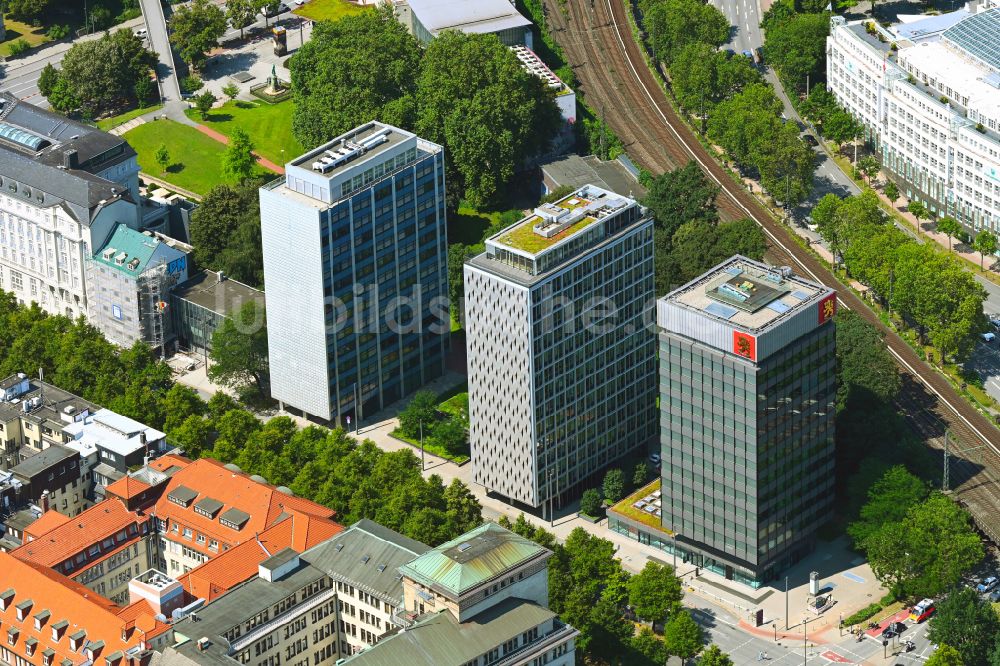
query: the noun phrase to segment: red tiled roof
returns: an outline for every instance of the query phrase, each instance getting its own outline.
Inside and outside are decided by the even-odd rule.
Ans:
[[[292,510],[291,517],[282,520],[259,535],[260,545],[256,539],[251,539],[231,548],[218,556],[204,563],[177,579],[191,597],[209,602],[235,586],[258,575],[258,565],[270,556],[290,546],[300,553],[344,530],[342,526],[334,522]]]
[[[0,612],[0,621],[5,629],[18,628],[16,645],[4,647],[18,654],[26,655],[25,642],[29,639],[36,639],[38,644],[31,662],[38,663],[40,653],[47,649],[55,650],[53,664],[59,664],[64,658],[76,662],[81,658],[81,653],[70,651],[69,636],[81,630],[86,631],[86,640],[103,641],[104,646],[94,660],[135,647],[167,629],[166,625],[155,621],[138,623],[135,619],[120,616],[123,612],[109,600],[47,567],[20,560],[7,553],[0,553],[0,570],[15,594],[6,610]],[[16,605],[30,599],[33,603],[24,620],[17,620]],[[69,623],[57,641],[53,639],[52,625],[64,620]],[[36,629],[34,616],[43,611],[49,611],[49,615],[40,629]],[[141,618],[145,610],[140,608],[130,612]],[[140,626],[149,628],[148,633]]]
[[[24,531],[25,537],[25,541],[36,539],[50,531],[68,522],[70,518],[54,510],[49,510],[43,514],[40,518],[26,527]]]
[[[226,469],[223,464],[211,459],[201,459],[191,462],[176,456],[164,456],[154,462],[164,469],[174,465],[183,467],[174,473],[152,511],[160,519],[177,523],[218,542],[232,546],[249,540],[275,523],[280,516],[294,510],[307,515],[330,520],[336,515],[332,510],[317,503],[280,492],[274,486],[254,481],[244,474]],[[240,530],[223,526],[218,519],[233,507],[247,514],[249,518]],[[198,494],[186,508],[170,500],[169,495],[181,485]],[[193,510],[199,502],[208,497],[223,504],[212,519]],[[212,557],[215,553],[191,540],[183,540],[184,544]],[[167,538],[181,542],[171,531],[168,524]]]
[[[129,526],[144,524],[148,518],[139,512],[129,511],[120,499],[107,499],[97,504],[53,529],[49,530],[40,537],[10,552],[17,558],[49,567],[53,567],[95,544],[115,535]],[[125,544],[131,539],[126,537]],[[116,549],[123,544],[116,544]],[[102,556],[107,554],[102,550]]]
[[[149,484],[127,475],[107,486],[105,489],[106,495],[114,495],[127,500],[151,488]]]

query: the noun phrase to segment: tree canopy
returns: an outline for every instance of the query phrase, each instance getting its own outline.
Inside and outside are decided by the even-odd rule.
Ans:
[[[988,663],[988,658],[1000,633],[1000,620],[989,602],[983,599],[974,589],[967,587],[953,591],[936,604],[936,612],[931,618],[927,637],[933,642],[941,644],[937,652],[947,646],[956,650],[961,657],[960,663],[971,665]]]
[[[730,27],[728,19],[714,6],[695,0],[642,0],[639,4],[654,53],[658,60],[670,64],[687,45],[694,43],[701,43],[715,48],[729,41]]]
[[[224,320],[222,324],[212,335],[211,363],[208,369],[208,377],[224,385],[242,391],[252,387],[261,395],[267,395],[266,388],[268,383],[269,363],[266,322],[266,317],[263,307],[255,301],[249,300],[242,305],[240,310]]]
[[[769,26],[766,32],[764,48],[768,61],[777,72],[786,86],[798,91],[806,91],[806,76],[810,77],[812,83],[820,83],[825,75],[826,52],[826,39],[829,34],[830,24],[829,15],[825,13],[805,14],[793,14],[788,19]]]
[[[195,249],[194,254],[197,263],[223,272],[232,278],[257,288],[263,287],[263,262],[261,245],[258,182],[248,180],[236,185],[223,184],[212,188],[192,214],[190,228],[191,242]]]
[[[416,130],[422,137],[445,145],[449,189],[460,194],[475,207],[495,202],[520,165],[528,158],[544,151],[563,123],[552,92],[542,79],[524,70],[515,54],[493,35],[448,31],[431,41],[424,55],[417,87],[418,116]]]
[[[628,583],[629,601],[637,616],[653,623],[665,622],[668,617],[679,608],[683,595],[680,579],[676,577],[674,568],[649,560],[640,573],[632,576]]]
[[[144,47],[142,40],[128,30],[119,30],[107,34],[96,40],[76,42],[66,53],[61,63],[58,80],[50,82],[54,94],[63,83],[67,91],[85,113],[91,117],[118,109],[136,101],[135,90],[137,81],[149,78],[150,72],[156,61],[155,55]]]
[[[251,178],[254,174],[257,164],[257,158],[253,151],[255,147],[248,133],[242,127],[235,127],[230,137],[230,141],[222,157],[222,172],[225,177],[236,182],[242,182]]]
[[[420,66],[420,50],[417,42],[394,16],[392,6],[377,11],[348,16],[334,22],[316,22],[311,37],[289,61],[294,99],[293,132],[300,143],[307,148],[317,146],[357,126],[375,119],[404,128],[413,128],[416,117],[416,87]]]
[[[984,552],[978,536],[971,526],[969,515],[950,498],[940,493],[933,493],[926,500],[910,507],[905,518],[899,522],[888,522],[868,537],[863,544],[872,569],[877,578],[898,596],[923,597],[934,597],[958,583],[963,574],[982,560]]]
[[[216,46],[220,38],[225,34],[227,27],[226,13],[223,9],[207,0],[192,0],[191,4],[181,5],[175,10],[168,21],[170,32],[170,41],[184,61],[196,69],[204,63],[206,53]]]

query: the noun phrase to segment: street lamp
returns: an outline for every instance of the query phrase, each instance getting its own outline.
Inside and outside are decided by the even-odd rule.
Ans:
[[[774,631],[774,639],[777,644],[778,639],[777,636],[777,628],[776,623],[772,622],[772,627]]]
[[[421,472],[425,471],[425,452],[423,438],[422,424],[422,420],[420,420],[419,423],[420,440],[421,458]]]
[[[804,666],[807,664],[808,656],[807,633],[807,627],[810,620],[807,616],[803,621],[803,662]]]

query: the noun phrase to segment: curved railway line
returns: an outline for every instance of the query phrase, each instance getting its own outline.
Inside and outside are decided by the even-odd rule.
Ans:
[[[789,239],[787,230],[772,219],[754,198],[738,184],[693,136],[674,110],[653,73],[648,69],[639,45],[633,39],[623,0],[545,0],[548,25],[575,72],[579,87],[590,104],[621,139],[630,157],[654,174],[673,169],[693,159],[720,188],[718,207],[722,218],[728,220],[749,217],[760,225],[769,239],[771,257],[794,267],[802,274],[837,291],[840,305],[853,310],[884,333],[888,349],[904,372],[904,386],[898,406],[908,413],[910,425],[935,448],[942,448],[945,428],[951,433],[951,488],[969,509],[981,530],[1000,546],[1000,429],[963,399],[946,380],[880,320],[853,292],[843,286],[820,261]]]

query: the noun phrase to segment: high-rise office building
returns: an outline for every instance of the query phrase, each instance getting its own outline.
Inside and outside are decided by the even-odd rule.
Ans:
[[[316,417],[340,422],[343,417],[370,414],[414,391],[442,372],[449,329],[444,161],[442,148],[401,129],[371,121],[287,163],[284,177],[260,189],[261,218],[272,397]]]
[[[468,261],[465,267],[466,323],[469,373],[470,435],[474,481],[508,498],[536,508],[565,493],[575,494],[610,464],[646,445],[656,436],[655,387],[655,332],[643,320],[653,301],[653,222],[635,201],[589,184],[554,203],[544,204],[516,224],[486,240],[486,252]]]
[[[737,255],[658,300],[662,466],[662,527],[675,534],[676,546],[687,560],[756,587],[811,550],[814,532],[828,517],[833,501],[834,472],[835,330],[836,292],[794,275],[786,268],[775,268]]]

